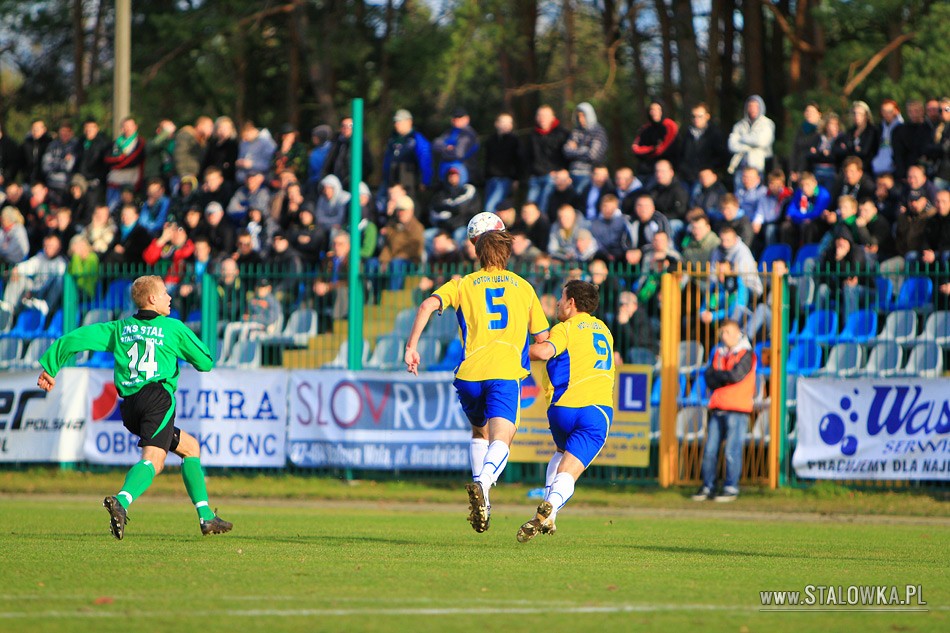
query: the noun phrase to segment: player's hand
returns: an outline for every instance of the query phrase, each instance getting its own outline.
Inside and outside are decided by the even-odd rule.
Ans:
[[[51,376],[48,372],[44,370],[40,375],[37,382],[37,385],[46,392],[51,391],[55,385],[55,378]]]
[[[406,350],[404,359],[407,366],[407,371],[417,376],[418,374],[418,369],[421,359],[418,350],[411,348],[407,348]]]

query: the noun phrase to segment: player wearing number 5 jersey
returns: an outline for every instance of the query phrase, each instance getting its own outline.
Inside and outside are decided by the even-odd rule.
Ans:
[[[209,507],[204,477],[200,462],[198,441],[191,435],[174,427],[175,396],[179,374],[178,359],[183,359],[200,371],[210,371],[214,363],[208,348],[180,321],[169,318],[171,299],[161,278],[157,276],[143,276],[133,282],[130,294],[139,311],[129,318],[80,327],[55,341],[40,360],[43,371],[38,380],[38,386],[48,392],[55,386],[55,377],[61,367],[77,352],[88,351],[112,352],[115,360],[114,383],[119,395],[123,397],[120,409],[124,425],[130,432],[140,437],[139,445],[142,449],[142,459],[130,469],[120,492],[104,499],[103,503],[110,515],[110,528],[114,538],[123,539],[128,506],[146,490],[163,467],[169,450],[184,459],[181,470],[186,489],[198,512],[200,529],[204,535],[224,533],[232,530],[232,524],[216,516]]]
[[[598,308],[598,288],[592,284],[574,279],[565,285],[558,303],[558,318],[561,322],[552,328],[548,340],[531,346],[530,355],[533,360],[546,360],[549,382],[547,386],[549,426],[557,449],[547,468],[545,498],[538,506],[535,517],[521,526],[516,539],[525,543],[539,533],[553,534],[556,530],[555,523],[556,514],[573,495],[575,482],[594,460],[604,446],[613,418],[614,387],[613,340],[606,324],[590,314]]]
[[[511,237],[502,231],[490,231],[479,235],[475,247],[482,270],[447,282],[421,304],[408,339],[405,356],[408,371],[417,375],[420,358],[416,346],[431,314],[449,308],[456,308],[463,348],[463,358],[456,372],[455,385],[461,405],[472,426],[470,451],[473,483],[466,485],[470,503],[469,521],[477,533],[488,530],[490,514],[489,490],[498,480],[508,460],[509,448],[519,422],[520,380],[529,374],[528,348],[532,335],[537,343],[547,339],[548,323],[534,289],[527,281],[505,269],[511,253]]]

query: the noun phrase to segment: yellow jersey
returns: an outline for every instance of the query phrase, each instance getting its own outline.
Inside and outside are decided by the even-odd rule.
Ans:
[[[613,393],[615,381],[615,371],[613,359],[613,338],[607,326],[597,318],[587,313],[579,313],[573,317],[552,327],[548,341],[555,348],[555,355],[546,362],[549,384],[545,385],[549,404],[577,408],[593,405],[614,407]]]
[[[459,279],[450,280],[432,294],[440,300],[442,310],[451,307],[456,309],[464,355],[455,375],[458,379],[469,381],[504,380],[519,380],[529,374],[528,347],[532,336],[550,329],[534,288],[525,280],[516,274],[506,270],[493,269],[477,271]]]

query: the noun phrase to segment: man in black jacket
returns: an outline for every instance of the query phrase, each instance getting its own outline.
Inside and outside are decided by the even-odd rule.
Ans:
[[[5,189],[7,185],[14,182],[21,168],[22,156],[22,151],[20,145],[12,138],[8,135],[4,133],[2,126],[0,126],[0,188]]]
[[[554,188],[554,172],[567,168],[568,163],[563,154],[563,147],[570,134],[560,124],[551,107],[543,104],[536,112],[536,126],[529,138],[526,148],[526,162],[529,174],[527,201],[535,203],[543,211],[547,210],[549,198]]]
[[[502,113],[495,120],[495,133],[486,140],[484,147],[485,157],[485,198],[484,211],[492,212],[498,203],[512,195],[514,186],[521,177],[524,171],[522,146],[518,138],[513,132],[513,119],[510,114]]]
[[[724,135],[717,125],[711,122],[711,117],[705,103],[699,103],[691,109],[691,123],[680,128],[678,143],[679,151],[676,169],[682,180],[690,186],[698,180],[698,173],[704,169],[711,169],[720,173],[729,161]]]
[[[44,121],[40,118],[32,121],[30,134],[25,139],[22,145],[23,167],[23,179],[25,183],[32,184],[43,180],[42,160],[48,146],[52,142],[52,138],[48,131]]]
[[[102,132],[96,120],[89,118],[83,124],[83,136],[81,140],[76,172],[84,177],[87,183],[87,190],[86,195],[91,207],[105,203],[105,185],[108,168],[104,161],[105,156],[111,151],[112,140]]]

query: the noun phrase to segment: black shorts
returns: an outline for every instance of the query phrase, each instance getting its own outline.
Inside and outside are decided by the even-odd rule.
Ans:
[[[120,410],[125,428],[140,438],[139,447],[152,446],[160,448],[168,452],[174,451],[178,446],[181,431],[174,426],[175,414],[173,398],[163,383],[150,383],[134,394],[121,400]]]

